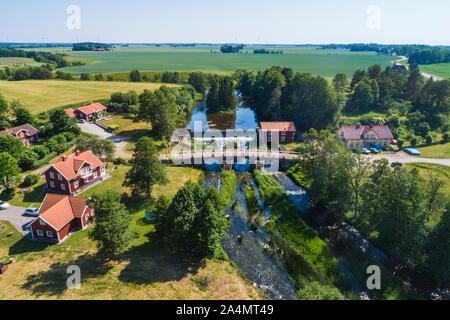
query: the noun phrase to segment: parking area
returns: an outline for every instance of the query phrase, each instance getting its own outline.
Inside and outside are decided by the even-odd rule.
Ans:
[[[4,210],[0,210],[0,220],[4,220],[9,222],[21,233],[25,236],[29,233],[28,224],[37,217],[30,215],[24,213],[25,208],[21,207],[11,206]]]

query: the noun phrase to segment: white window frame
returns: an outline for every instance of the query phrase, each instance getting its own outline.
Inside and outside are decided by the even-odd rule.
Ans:
[[[55,177],[53,172],[49,172],[51,173],[49,174],[51,179],[55,179],[53,178]]]
[[[98,175],[96,171],[95,170],[93,174],[94,178],[97,178]]]
[[[42,230],[37,230],[37,235],[39,236],[43,236],[44,234]]]
[[[58,180],[62,181],[63,180],[62,175],[58,173]]]
[[[285,136],[282,136],[281,138],[281,142],[285,142]]]
[[[50,187],[54,189],[55,187],[55,183],[52,181],[50,181]]]
[[[74,188],[78,188],[79,186],[79,181],[75,181],[74,184]]]
[[[84,178],[83,180],[85,184],[89,182],[89,181],[88,177]]]
[[[51,231],[46,231],[46,236],[52,238],[53,236],[53,232]]]
[[[43,220],[39,219],[40,225],[46,225],[46,224]]]
[[[66,189],[66,185],[62,183],[60,185],[61,189],[65,191]]]

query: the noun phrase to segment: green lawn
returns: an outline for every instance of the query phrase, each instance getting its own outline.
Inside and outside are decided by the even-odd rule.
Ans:
[[[169,183],[163,186],[159,185],[154,186],[153,195],[155,197],[162,195],[169,197],[174,196],[176,192],[183,184],[189,180],[196,182],[200,176],[201,170],[195,169],[188,167],[175,167],[167,166],[166,171]],[[97,192],[102,192],[109,190],[120,192],[129,192],[128,188],[122,186],[126,174],[130,167],[124,165],[120,165],[116,167],[118,168],[110,172],[111,177],[103,182],[91,188],[80,194],[82,196],[89,196]]]
[[[438,144],[430,146],[416,148],[421,152],[421,157],[430,158],[450,158],[450,143],[447,143],[443,144]]]
[[[101,99],[105,98],[109,98],[111,93],[119,91],[126,92],[133,89],[139,93],[146,89],[154,90],[162,84],[154,83],[111,82],[105,81],[76,81],[54,80],[26,80],[24,81],[0,81],[0,91],[7,100],[18,99],[34,114],[60,106]]]
[[[163,70],[174,71],[192,71],[196,70],[203,71],[219,72],[233,71],[239,68],[246,68],[254,70],[261,70],[276,65],[284,67],[292,67],[294,71],[305,72],[331,77],[340,72],[344,72],[350,75],[357,69],[365,69],[372,64],[379,64],[383,67],[389,65],[394,58],[389,56],[378,56],[373,52],[351,52],[347,50],[320,50],[309,47],[290,47],[278,48],[284,51],[284,55],[254,55],[252,50],[257,47],[247,47],[239,54],[227,54],[217,53],[219,47],[206,46],[186,47],[181,48],[161,47],[131,46],[127,48],[117,48],[110,52],[65,52],[77,58],[102,61],[102,62],[83,66],[64,68],[63,71],[76,73],[87,72],[121,72],[136,69],[148,71],[159,71]]]
[[[432,75],[435,75],[443,79],[449,79],[450,77],[450,62],[446,63],[442,63],[425,65],[419,65],[420,70],[426,73],[428,73]]]

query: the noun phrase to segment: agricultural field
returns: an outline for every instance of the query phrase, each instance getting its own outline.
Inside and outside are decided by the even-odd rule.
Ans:
[[[20,66],[26,65],[29,66],[39,66],[42,64],[37,62],[33,59],[28,58],[12,57],[11,58],[7,57],[1,57],[0,60],[0,68]]]
[[[51,109],[55,107],[78,103],[80,102],[91,101],[105,98],[109,98],[110,94],[117,91],[126,92],[130,90],[134,90],[139,93],[146,89],[153,90],[160,87],[161,84],[155,83],[110,82],[104,81],[76,81],[54,80],[27,80],[23,81],[0,81],[0,91],[7,100],[18,99],[34,114]],[[169,83],[164,85],[171,86]]]
[[[332,77],[339,72],[344,72],[350,75],[357,69],[367,69],[369,65],[378,64],[385,66],[390,65],[394,58],[390,56],[379,56],[372,52],[351,52],[347,50],[319,50],[314,47],[277,47],[276,50],[283,50],[284,54],[253,54],[253,49],[258,47],[245,47],[240,54],[223,54],[219,52],[219,47],[209,46],[181,47],[183,48],[160,47],[130,46],[126,48],[116,48],[110,52],[73,52],[68,49],[59,51],[70,55],[72,59],[80,58],[89,61],[102,62],[79,66],[60,69],[65,72],[77,73],[86,72],[92,73],[99,72],[121,72],[136,69],[144,71],[159,71],[163,70],[174,71],[192,71],[231,72],[239,68],[248,68],[256,71],[265,69],[275,65],[290,67],[295,71],[306,72],[327,77]]]
[[[449,79],[450,77],[450,62],[448,63],[443,63],[424,65],[419,65],[420,70],[426,73],[433,75],[435,75],[443,79]]]

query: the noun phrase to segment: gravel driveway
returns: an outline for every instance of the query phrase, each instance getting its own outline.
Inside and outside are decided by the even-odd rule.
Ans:
[[[0,210],[0,220],[5,220],[9,222],[21,233],[25,236],[29,233],[28,224],[36,218],[35,216],[24,214],[25,208],[21,207],[11,206],[5,210]]]
[[[105,130],[96,124],[87,122],[78,123],[77,124],[83,132],[93,134],[112,141],[116,146],[116,151],[115,156],[127,159],[131,158],[130,154],[126,153],[126,146],[128,142],[127,138],[115,135]]]
[[[394,153],[390,154],[388,153],[372,155],[368,155],[367,157],[372,160],[381,159],[381,158],[385,158],[390,162],[394,162],[398,161],[404,163],[425,162],[423,163],[440,164],[450,166],[450,159],[425,158],[418,156],[411,156],[407,154],[402,152],[397,152],[399,153]]]

